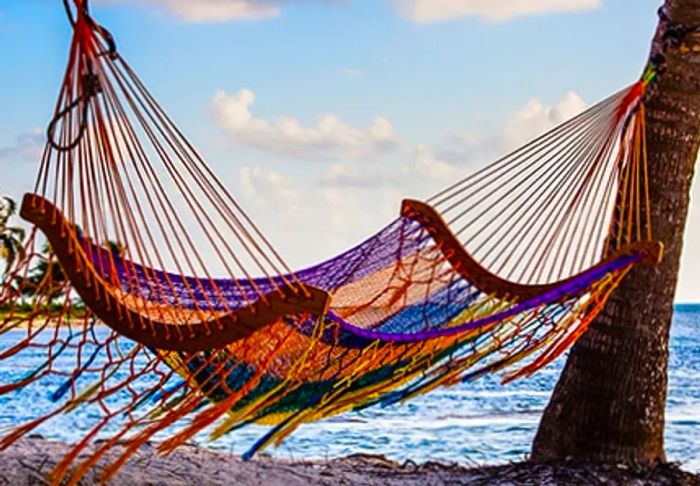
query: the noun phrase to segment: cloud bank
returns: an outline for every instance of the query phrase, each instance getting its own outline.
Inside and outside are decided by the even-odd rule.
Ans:
[[[567,12],[578,12],[598,8],[603,0],[391,0],[398,12],[416,23],[427,23],[454,20],[461,17],[474,16],[488,22],[503,22],[519,17],[533,15],[542,15]]]
[[[356,128],[344,122],[335,114],[325,114],[318,116],[312,126],[305,127],[298,119],[288,116],[278,116],[269,121],[255,116],[252,111],[255,101],[255,94],[252,90],[243,89],[232,95],[220,90],[215,94],[211,103],[211,110],[217,124],[224,129],[235,143],[262,151],[293,158],[308,159],[367,158],[396,148],[399,142],[393,126],[386,118],[376,117],[368,128]]]
[[[393,153],[378,154],[371,160],[334,160],[312,177],[298,165],[291,167],[278,163],[274,167],[256,166],[242,167],[238,175],[238,191],[244,204],[285,257],[295,267],[306,266],[351,247],[398,216],[401,200],[406,197],[427,198],[520,144],[550,129],[583,110],[587,105],[576,93],[570,92],[551,105],[536,99],[531,99],[505,119],[499,129],[485,137],[471,139],[465,135],[453,135],[455,150],[452,157],[444,157],[441,144],[404,143]],[[266,122],[260,132],[275,132],[274,125]],[[291,157],[298,155],[298,146],[292,145]],[[247,121],[243,126],[257,125]],[[276,151],[285,145],[275,145]]]
[[[10,146],[0,147],[0,160],[17,161],[39,161],[45,142],[45,135],[38,130],[31,131],[33,132],[22,134],[16,138],[14,144]]]
[[[136,5],[167,10],[182,20],[188,22],[222,22],[234,20],[249,20],[271,18],[279,16],[284,6],[305,1],[306,0],[99,0],[98,3],[111,5],[130,3]],[[312,0],[320,3],[333,4],[342,2],[344,0]]]
[[[599,7],[603,0],[385,0],[403,16],[417,23],[427,23],[453,20],[461,17],[474,16],[489,22],[503,22],[522,16],[584,11]],[[284,7],[302,3],[343,4],[351,0],[99,0],[98,3],[114,5],[128,3],[167,10],[185,22],[222,22],[234,20],[246,20],[272,18],[280,15]]]

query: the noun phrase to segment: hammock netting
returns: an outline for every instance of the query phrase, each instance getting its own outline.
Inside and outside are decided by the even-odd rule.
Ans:
[[[5,433],[0,443],[3,448],[55,417],[88,407],[92,423],[82,439],[55,469],[52,480],[74,484],[116,444],[123,445],[121,456],[104,467],[106,480],[143,444],[157,436],[160,450],[167,453],[205,429],[214,439],[251,423],[271,426],[245,457],[268,445],[280,443],[301,424],[376,405],[391,405],[431,391],[505,369],[505,381],[531,374],[563,353],[587,328],[621,280],[635,264],[659,262],[663,248],[652,239],[645,144],[644,92],[655,75],[652,67],[641,80],[424,202],[404,200],[397,219],[357,246],[333,259],[293,272],[117,52],[109,33],[90,17],[86,2],[76,0],[69,60],[34,190],[24,198],[21,216],[33,225],[23,256],[9,271],[0,298],[3,334],[11,330],[22,337],[0,351],[2,361],[40,354],[45,362],[18,380],[0,385],[0,394],[11,397],[30,387],[50,394],[56,408]],[[95,332],[105,324],[110,332]]]

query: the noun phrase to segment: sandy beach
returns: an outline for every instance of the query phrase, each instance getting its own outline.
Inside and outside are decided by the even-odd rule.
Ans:
[[[700,476],[687,473],[674,466],[665,465],[652,469],[637,469],[620,465],[560,464],[551,466],[522,463],[476,468],[466,468],[459,465],[433,462],[418,463],[410,461],[401,464],[380,456],[358,455],[322,461],[294,461],[274,459],[264,455],[251,462],[242,462],[239,457],[188,444],[167,457],[158,456],[152,444],[145,447],[122,468],[109,484],[168,485],[306,486],[317,485],[353,485],[358,484],[399,486],[476,484],[481,485],[560,485],[581,484],[600,485],[604,484],[665,485],[700,485]],[[0,485],[44,485],[52,468],[68,449],[68,445],[34,436],[18,442],[0,454],[3,472],[0,478]],[[99,484],[99,466],[79,483],[85,485]],[[118,452],[117,448],[110,453],[110,457]]]

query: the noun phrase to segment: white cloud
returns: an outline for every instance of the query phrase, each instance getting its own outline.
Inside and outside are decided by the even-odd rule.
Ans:
[[[378,187],[393,182],[395,178],[389,174],[383,173],[375,168],[370,168],[355,162],[338,162],[330,165],[319,181],[322,186],[327,187],[357,187],[361,188]]]
[[[500,22],[509,20],[516,17],[528,15],[541,15],[562,12],[572,12],[588,10],[602,5],[602,0],[390,0],[401,14],[418,23],[426,23],[450,20],[466,16],[475,16],[490,22]]]
[[[357,186],[329,186],[317,181],[306,181],[286,176],[274,170],[257,166],[243,168],[240,173],[239,187],[242,201],[249,213],[292,267],[299,268],[321,261],[353,246],[398,216],[400,208],[401,194],[392,184],[369,188]]]
[[[695,249],[700,246],[700,203],[700,181],[697,176],[694,181],[691,196],[691,203],[685,231],[684,242],[676,301],[681,302],[700,302],[700,279],[697,277],[700,272],[700,260]],[[697,161],[700,163],[700,156]]]
[[[428,155],[437,161],[450,166],[457,166],[464,170],[465,166],[474,167],[479,167],[506,154],[552,129],[582,112],[588,107],[587,103],[576,93],[572,91],[567,93],[551,106],[545,104],[538,98],[532,98],[523,106],[506,118],[499,132],[485,135],[472,133],[460,134],[453,134],[439,145],[429,150],[424,148],[424,156]],[[424,158],[422,164],[429,163]]]
[[[44,134],[37,129],[30,133],[26,133],[16,137],[14,144],[10,146],[0,147],[0,160],[19,161],[33,161],[38,163],[41,156],[45,141]]]
[[[233,95],[220,91],[215,94],[211,104],[212,111],[217,123],[231,134],[234,141],[238,144],[255,148],[259,150],[289,157],[306,159],[311,158],[331,159],[336,158],[365,158],[394,149],[398,144],[398,138],[391,123],[383,117],[377,117],[367,129],[356,128],[342,121],[336,114],[326,114],[318,116],[313,126],[305,128],[297,118],[286,116],[279,116],[270,121],[256,117],[251,110],[255,102],[255,95],[251,90],[244,89]]]
[[[2,173],[2,182],[0,190],[1,195],[10,197],[19,202],[27,188],[32,188],[36,177],[36,169],[40,161],[45,142],[45,135],[39,129],[20,135],[15,138],[14,142],[7,146],[0,147],[0,173]],[[20,224],[20,218],[16,218],[15,223]]]
[[[401,14],[418,23],[426,23],[450,20],[466,16],[475,16],[490,22],[500,22],[527,15],[541,15],[562,12],[574,12],[594,9],[602,4],[602,0],[386,0],[392,3]],[[129,3],[136,5],[167,10],[186,22],[221,22],[235,20],[265,19],[279,16],[284,7],[295,3],[312,2],[330,4],[342,4],[349,0],[94,0],[98,3],[115,5]]]
[[[254,19],[274,17],[280,15],[280,7],[278,2],[274,2],[250,0],[99,0],[99,3],[108,4],[115,4],[132,3],[137,5],[165,9],[171,12],[183,20],[190,22],[203,22],[226,21],[236,19]]]
[[[323,187],[340,188],[363,188],[400,187],[418,193],[415,189],[422,189],[423,194],[427,195],[426,191],[439,190],[442,186],[464,177],[470,169],[477,169],[532,140],[584,111],[588,105],[577,93],[570,91],[550,107],[537,98],[531,99],[505,119],[499,131],[486,136],[471,133],[450,135],[444,143],[430,147],[423,144],[416,145],[408,151],[402,150],[397,154],[402,160],[397,164],[392,160],[385,160],[380,164],[376,158],[371,161],[336,162],[330,165],[318,181]]]
[[[464,171],[459,169],[454,165],[440,159],[436,156],[424,145],[419,145],[414,150],[412,162],[404,167],[404,173],[408,179],[420,180],[423,184],[427,181],[445,183],[452,181],[459,177]]]
[[[358,68],[352,67],[345,67],[340,70],[341,75],[346,78],[351,79],[353,79],[361,77],[364,75],[364,71]]]
[[[117,4],[130,3],[141,6],[166,9],[185,21],[192,22],[220,22],[239,19],[261,19],[279,16],[283,7],[301,0],[99,0],[99,3],[108,4]],[[322,3],[339,3],[343,0],[315,0]]]
[[[500,148],[507,150],[512,150],[563,123],[585,110],[588,105],[577,93],[571,91],[562,97],[557,103],[550,107],[545,105],[537,98],[532,99],[522,108],[508,118],[500,138]]]
[[[276,209],[283,208],[294,211],[299,207],[302,201],[302,193],[294,180],[285,176],[278,172],[273,170],[267,170],[257,166],[253,167],[243,166],[240,171],[240,184],[242,195],[255,203],[268,209]]]
[[[446,158],[437,147],[418,144],[409,149],[403,147],[390,155],[378,156],[368,160],[338,160],[325,167],[319,166],[317,174],[310,177],[308,171],[283,173],[283,166],[252,166],[242,168],[239,174],[239,193],[244,206],[279,251],[293,267],[299,268],[332,256],[356,244],[398,216],[402,199],[408,197],[425,199],[501,155],[529,137],[533,137],[578,113],[586,105],[577,94],[569,93],[550,106],[536,99],[530,100],[505,120],[500,129],[486,137],[451,136],[452,144],[463,143],[461,150],[465,158]]]

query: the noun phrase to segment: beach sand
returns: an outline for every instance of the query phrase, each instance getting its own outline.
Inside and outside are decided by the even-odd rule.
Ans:
[[[410,461],[400,464],[379,456],[359,455],[322,461],[294,461],[274,459],[264,455],[250,462],[243,462],[236,456],[187,444],[168,457],[158,456],[153,445],[147,445],[122,468],[110,484],[119,485],[221,485],[254,486],[373,485],[406,486],[431,485],[534,485],[607,484],[644,485],[700,485],[700,476],[684,472],[672,465],[663,465],[651,470],[626,467],[620,465],[560,464],[555,466],[523,463],[477,468],[466,468],[458,465],[430,462],[419,464]],[[44,485],[52,468],[68,449],[68,445],[34,436],[20,441],[0,453],[0,485]],[[83,485],[99,484],[99,466],[79,483]],[[109,454],[118,453],[118,447]]]

